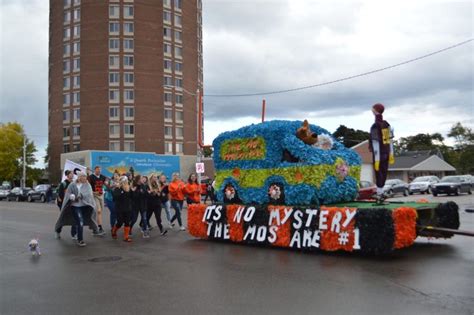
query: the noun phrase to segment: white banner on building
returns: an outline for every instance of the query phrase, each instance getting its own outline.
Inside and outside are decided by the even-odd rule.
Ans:
[[[77,172],[82,171],[82,172],[86,172],[86,167],[69,160],[66,159],[62,176],[62,181],[64,181],[66,177],[65,175],[65,171],[68,170],[72,171],[74,174],[74,181],[77,177]]]

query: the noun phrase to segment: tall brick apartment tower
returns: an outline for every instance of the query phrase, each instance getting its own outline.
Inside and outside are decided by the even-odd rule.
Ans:
[[[60,153],[83,150],[142,151],[163,154],[196,154],[197,138],[197,121],[196,98],[193,93],[202,88],[203,81],[202,66],[202,0],[50,0],[49,83],[49,143],[50,169],[52,178],[60,178]]]

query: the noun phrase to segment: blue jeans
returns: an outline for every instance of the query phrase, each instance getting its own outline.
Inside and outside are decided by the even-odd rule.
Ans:
[[[170,201],[168,199],[166,202],[162,202],[161,205],[165,209],[166,217],[169,223],[170,221],[171,223],[170,205]]]
[[[175,211],[175,213],[173,217],[171,218],[170,223],[172,223],[177,219],[180,227],[182,226],[181,213],[183,206],[183,201],[177,200],[171,200],[171,205]]]
[[[87,207],[77,207],[73,206],[71,207],[72,209],[75,223],[75,227],[77,232],[78,241],[82,241],[83,239],[83,228],[84,222],[83,217],[83,213],[82,211]],[[71,235],[72,233],[72,228],[71,230]]]
[[[114,204],[113,200],[105,200],[106,205],[110,212],[110,226],[112,227],[116,224],[117,220],[117,216],[115,208],[115,204]]]

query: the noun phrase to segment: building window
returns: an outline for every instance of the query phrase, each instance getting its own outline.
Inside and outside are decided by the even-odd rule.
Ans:
[[[120,151],[120,142],[118,141],[110,141],[109,144],[109,150],[112,151]]]
[[[176,138],[181,139],[183,138],[183,128],[181,127],[176,127],[175,130],[176,134]]]
[[[175,47],[175,57],[178,58],[182,58],[182,47]]]
[[[165,138],[172,138],[173,136],[173,131],[171,126],[165,126]]]
[[[65,94],[63,94],[63,106],[69,106],[70,104],[70,102],[71,98],[69,93]]]
[[[70,77],[64,77],[63,80],[63,89],[69,89],[70,87]]]
[[[124,18],[133,18],[134,16],[134,7],[131,5],[124,5]]]
[[[177,27],[181,27],[182,25],[182,17],[179,15],[175,15],[174,22],[175,26]]]
[[[181,42],[182,40],[182,33],[181,31],[177,31],[177,30],[174,32],[175,36],[175,41],[177,42]]]
[[[175,118],[176,122],[181,122],[182,124],[184,116],[184,115],[182,111],[176,111],[175,114]]]
[[[167,59],[164,59],[164,70],[168,72],[171,72],[172,70],[172,61]]]
[[[172,53],[172,46],[169,44],[165,43],[164,46],[164,54],[171,55]]]
[[[74,77],[73,75],[73,88],[79,88],[80,86],[80,77],[79,75],[75,75]]]
[[[73,29],[73,37],[75,38],[80,37],[80,25],[75,25]]]
[[[80,53],[80,42],[77,42],[77,41],[73,43],[73,54],[75,55]]]
[[[109,58],[109,68],[119,68],[119,56],[117,55],[110,55]]]
[[[171,15],[172,17],[171,12],[167,11],[163,11],[163,19],[165,23],[171,24],[172,20]]]
[[[65,122],[69,123],[70,121],[70,111],[68,110],[63,110],[63,122]]]
[[[81,4],[81,0],[74,0],[73,3],[74,1],[74,6],[80,5]]]
[[[78,143],[73,143],[73,151],[80,151],[80,144]]]
[[[124,119],[127,120],[133,120],[134,118],[134,107],[124,107]]]
[[[119,107],[109,107],[109,120],[118,120],[120,119],[119,114]]]
[[[164,120],[170,122],[172,121],[173,113],[172,115],[172,110],[170,109],[165,109],[164,112]]]
[[[70,135],[70,128],[68,127],[63,127],[63,138],[68,138]]]
[[[172,77],[170,76],[164,76],[164,85],[168,87],[172,87],[173,85]]]
[[[73,109],[73,121],[79,121],[80,119],[80,109]]]
[[[171,142],[165,142],[165,153],[168,154],[172,154],[173,152],[173,143]]]
[[[64,9],[65,8],[66,8],[70,7],[71,3],[71,0],[63,0]]]
[[[117,89],[113,89],[109,90],[109,102],[112,103],[119,103],[120,99],[120,91]]]
[[[73,92],[73,105],[79,105],[80,103],[80,92]]]
[[[133,86],[134,84],[134,74],[130,72],[125,72],[124,75],[124,85],[127,86]]]
[[[63,152],[65,153],[70,152],[70,145],[68,144],[63,144]]]
[[[171,28],[167,27],[164,27],[164,34],[163,32],[164,37],[169,38],[167,39],[171,39],[172,35],[172,31]]]
[[[74,9],[73,13],[73,17],[74,21],[78,21],[80,20],[81,10],[80,8],[75,8],[77,9]]]
[[[80,126],[73,126],[73,137],[80,137]]]
[[[109,85],[114,86],[118,86],[120,82],[120,76],[119,72],[109,72]]]
[[[183,81],[183,80],[179,78],[176,78],[175,81],[175,86],[179,88],[182,88],[183,84],[182,85]]]
[[[109,40],[109,51],[118,51],[120,46],[120,42],[118,38],[112,38],[110,39]]]
[[[134,56],[128,55],[124,55],[123,60],[124,60],[123,65],[124,63],[124,68],[133,68],[134,66]]]
[[[124,25],[124,33],[127,34],[133,34],[134,32],[134,23],[132,22],[125,22]]]
[[[171,0],[163,0],[163,6],[167,7],[171,7]]]
[[[124,151],[135,151],[135,142],[133,141],[124,141]]]
[[[135,132],[134,131],[134,124],[124,124],[124,136],[134,136]]]
[[[80,59],[78,58],[74,58],[73,61],[73,72],[81,71],[80,70]]]
[[[64,44],[63,47],[63,56],[69,56],[70,54],[70,44]]]
[[[109,137],[119,137],[120,135],[120,124],[109,124]]]
[[[132,39],[124,39],[123,44],[124,51],[133,51],[134,49],[134,40]]]
[[[66,27],[65,29],[64,27],[63,34],[63,40],[68,40],[70,37],[71,31],[70,27]]]
[[[164,93],[164,102],[168,102],[171,103],[172,101],[172,94],[170,93]]]
[[[181,0],[174,0],[174,4],[175,10],[181,10]]]
[[[63,60],[63,73],[69,73],[70,71],[70,62],[69,60],[65,60],[64,62]]]
[[[109,18],[119,18],[119,12],[120,8],[119,5],[109,5]]]
[[[124,92],[124,102],[128,103],[132,103],[134,100],[134,90],[132,89],[125,89]]]
[[[182,106],[183,102],[183,95],[182,95],[179,94],[175,95],[175,101],[177,104],[181,104]]]
[[[118,35],[120,31],[120,24],[117,22],[109,22],[109,34],[113,34]]]
[[[71,17],[71,12],[69,11],[65,11],[64,14],[64,24],[70,23]]]
[[[182,70],[183,64],[180,62],[175,62],[175,72],[182,72]]]
[[[176,143],[176,154],[182,154],[183,152],[183,143]]]

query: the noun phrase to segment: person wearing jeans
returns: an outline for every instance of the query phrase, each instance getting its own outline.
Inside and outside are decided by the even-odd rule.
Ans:
[[[182,223],[181,213],[183,206],[185,189],[185,185],[183,181],[182,182],[179,176],[179,173],[173,173],[172,177],[172,181],[169,185],[169,196],[170,194],[171,205],[175,211],[174,215],[170,221],[171,225],[177,218],[181,231],[184,231],[185,229]]]
[[[166,175],[163,174],[159,176],[159,181],[158,181],[160,193],[160,197],[161,205],[165,210],[166,217],[168,222],[169,228],[173,227],[171,223],[170,205],[169,194],[169,184],[168,186]]]

